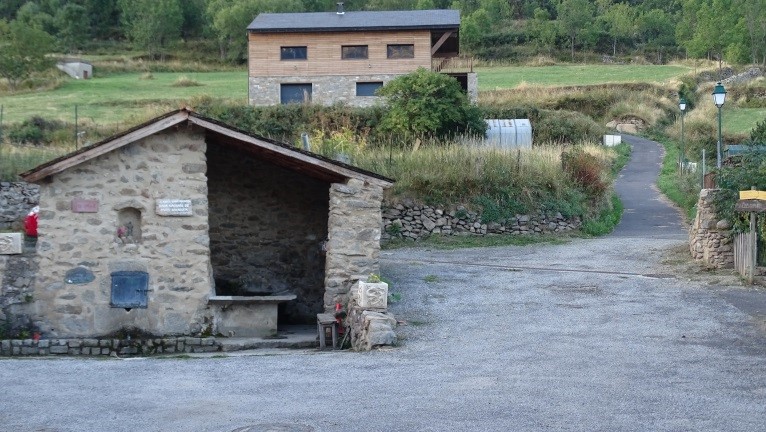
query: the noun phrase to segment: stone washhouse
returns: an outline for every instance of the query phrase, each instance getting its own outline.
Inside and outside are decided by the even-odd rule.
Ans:
[[[278,324],[314,324],[318,313],[335,311],[336,303],[348,304],[355,282],[379,271],[382,191],[394,182],[388,178],[272,140],[251,135],[184,108],[164,115],[98,143],[49,162],[22,174],[23,179],[40,185],[40,205],[37,250],[38,268],[29,313],[43,337],[60,338],[95,337],[115,334],[128,327],[154,336],[215,334],[238,337],[268,337],[276,334]]]

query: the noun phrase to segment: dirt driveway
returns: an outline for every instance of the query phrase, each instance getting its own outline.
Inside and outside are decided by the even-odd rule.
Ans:
[[[407,324],[400,327],[402,346],[368,353],[295,351],[266,351],[253,355],[221,358],[104,360],[62,359],[0,359],[0,431],[596,431],[761,431],[766,423],[766,341],[763,315],[755,303],[745,300],[764,294],[740,286],[736,277],[703,274],[686,262],[683,234],[668,228],[670,233],[651,237],[622,234],[600,239],[578,239],[565,244],[448,251],[413,249],[384,252],[382,270],[402,299],[391,308]]]

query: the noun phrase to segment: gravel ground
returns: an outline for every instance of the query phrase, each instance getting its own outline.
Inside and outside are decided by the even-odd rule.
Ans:
[[[366,353],[299,351],[264,351],[223,358],[181,359],[0,359],[0,430],[29,431],[549,431],[763,431],[766,424],[766,310],[758,307],[764,291],[740,286],[739,279],[725,273],[710,274],[688,261],[683,237],[672,231],[666,238],[622,235],[599,239],[577,239],[565,244],[444,251],[409,249],[383,252],[382,271],[402,298],[390,308],[405,324],[399,327],[402,345]]]

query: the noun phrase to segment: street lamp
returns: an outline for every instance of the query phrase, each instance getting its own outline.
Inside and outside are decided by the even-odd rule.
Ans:
[[[722,143],[722,122],[721,109],[724,104],[727,92],[722,84],[719,81],[716,85],[712,94],[714,103],[718,109],[718,131],[717,154],[717,168],[720,169],[721,167],[721,161],[722,155],[721,151]]]
[[[685,166],[685,160],[684,137],[684,118],[685,112],[687,105],[686,99],[682,97],[679,101],[679,108],[681,112],[681,134],[680,159],[680,164],[681,170],[683,173]]]

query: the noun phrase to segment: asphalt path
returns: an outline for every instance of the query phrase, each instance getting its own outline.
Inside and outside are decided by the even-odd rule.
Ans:
[[[403,323],[398,329],[400,346],[369,352],[263,351],[231,357],[144,359],[0,359],[0,431],[583,431],[763,431],[766,424],[766,324],[758,309],[747,311],[728,301],[736,297],[744,304],[753,291],[740,286],[736,278],[686,271],[683,230],[668,208],[668,220],[627,217],[615,235],[598,239],[577,239],[564,244],[440,251],[418,248],[382,252],[382,272],[402,299],[389,307]],[[648,194],[623,194],[627,209],[645,209],[662,203]],[[653,147],[634,143],[636,161],[649,156]],[[632,181],[628,171],[643,171],[641,164],[627,170],[621,181]]]
[[[632,155],[631,159],[621,172],[615,188],[625,208],[622,219],[614,231],[613,236],[620,237],[687,238],[688,235],[677,210],[668,204],[666,200],[658,191],[655,183],[660,171],[664,152],[663,148],[657,143],[641,137],[626,135],[622,135],[624,141],[632,147]]]

